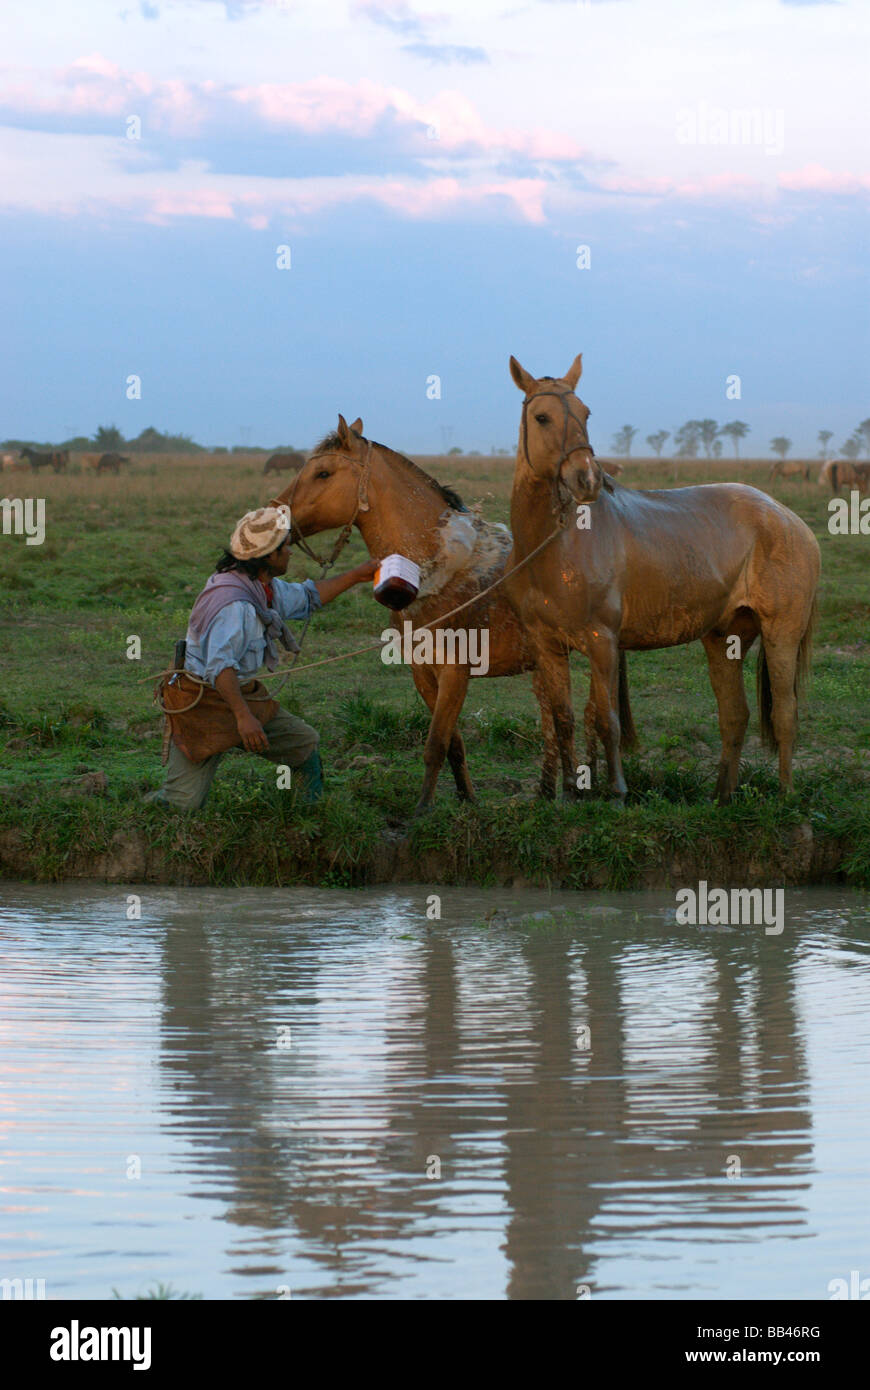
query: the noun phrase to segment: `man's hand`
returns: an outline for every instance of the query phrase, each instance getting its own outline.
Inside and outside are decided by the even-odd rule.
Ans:
[[[326,604],[345,591],[358,584],[372,579],[381,561],[370,558],[354,568],[332,578],[314,581],[319,593],[322,604]]]
[[[236,671],[231,667],[226,667],[215,679],[215,687],[227,702],[235,715],[236,723],[244,747],[248,752],[265,753],[269,747],[269,741],[261,723],[250,710],[242,695]]]
[[[261,723],[250,711],[247,706],[236,715],[237,728],[242,740],[245,750],[254,753],[265,753],[269,747],[268,738]]]

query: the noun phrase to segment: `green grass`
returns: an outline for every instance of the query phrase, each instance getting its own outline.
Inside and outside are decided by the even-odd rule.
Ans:
[[[143,792],[160,784],[160,729],[146,676],[166,665],[195,598],[239,514],[272,495],[261,461],[214,456],[134,463],[127,478],[40,477],[47,500],[47,540],[30,548],[18,537],[0,536],[0,648],[4,652],[0,734],[0,850],[6,873],[52,879],[89,871],[108,874],[127,840],[145,846],[134,866],[153,876],[211,882],[361,884],[392,874],[429,881],[490,883],[514,877],[578,887],[631,887],[664,880],[676,864],[738,865],[735,872],[789,873],[796,837],[809,824],[817,845],[815,874],[870,886],[870,604],[867,587],[869,538],[829,536],[826,494],[814,483],[776,482],[772,492],[806,519],[821,545],[823,568],[813,678],[802,711],[794,797],[778,796],[773,762],[759,747],[754,696],[754,655],[746,664],[752,715],[740,793],[727,809],[711,804],[719,742],[716,713],[701,645],[628,656],[631,698],[642,747],[625,761],[630,795],[623,809],[594,794],[574,805],[536,800],[541,755],[538,716],[528,677],[473,681],[460,723],[479,800],[473,805],[458,804],[446,766],[432,813],[411,823],[422,776],[422,746],[430,720],[406,670],[381,664],[377,651],[292,676],[280,701],[320,729],[328,795],[314,808],[276,787],[272,765],[237,752],[225,758],[204,812],[181,818],[141,802]],[[303,659],[332,656],[377,639],[385,617],[364,585],[314,616]],[[508,520],[513,459],[459,458],[421,462],[494,520]],[[766,486],[766,464],[681,464],[678,483],[730,478]],[[622,481],[641,486],[673,486],[673,464],[630,464]],[[97,769],[108,775],[106,796],[77,795],[74,780]],[[589,682],[584,661],[572,657],[575,709],[581,714]],[[295,553],[289,579],[317,573],[313,564]],[[342,555],[342,568],[364,558],[357,535]],[[141,637],[142,661],[127,660],[127,637]],[[333,536],[313,538],[315,550],[327,551]]]

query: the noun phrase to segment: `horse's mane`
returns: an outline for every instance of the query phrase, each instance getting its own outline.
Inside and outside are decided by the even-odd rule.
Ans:
[[[373,447],[378,448],[386,455],[399,462],[423,480],[438,493],[451,509],[461,512],[467,512],[468,508],[455,490],[440,483],[410,459],[394,450],[375,441],[370,441]],[[315,457],[321,454],[333,452],[347,452],[343,440],[337,431],[331,431],[315,447],[309,457]]]

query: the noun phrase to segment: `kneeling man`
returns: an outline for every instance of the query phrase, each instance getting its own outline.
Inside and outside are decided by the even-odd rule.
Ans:
[[[175,719],[164,786],[146,798],[188,811],[203,806],[223,752],[212,752],[194,762],[175,742],[189,737],[188,751],[208,750],[210,737],[224,748],[240,743],[248,751],[302,772],[306,780],[306,800],[317,800],[322,792],[322,767],[318,749],[319,735],[313,727],[263,697],[264,689],[251,679],[264,663],[272,671],[277,665],[277,643],[292,651],[299,649],[284,620],[306,618],[349,588],[372,577],[378,565],[372,560],[333,578],[289,584],[278,577],[286,572],[291,549],[290,514],[287,506],[270,506],[247,513],[237,524],[228,548],[193,606],[186,637],[185,671],[207,684],[201,693],[218,692],[199,704]],[[245,699],[254,695],[273,715],[262,724]],[[179,734],[183,717],[186,736]]]

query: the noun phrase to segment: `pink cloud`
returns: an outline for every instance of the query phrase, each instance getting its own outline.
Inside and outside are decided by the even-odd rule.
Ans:
[[[605,191],[630,195],[658,198],[723,198],[734,199],[757,198],[763,194],[763,185],[745,175],[727,172],[707,176],[679,179],[668,177],[635,177],[619,175],[604,175],[597,180],[597,187]]]
[[[145,204],[144,220],[164,224],[178,217],[201,217],[213,219],[232,220],[236,217],[232,198],[215,190],[203,189],[197,191],[187,192],[176,190],[157,191],[148,197]]]
[[[239,107],[246,109],[267,128],[299,131],[310,136],[337,133],[362,140],[370,138],[385,118],[418,142],[418,153],[431,158],[457,151],[479,154],[516,154],[539,160],[570,161],[588,159],[591,153],[573,139],[554,131],[503,129],[488,125],[465,95],[446,89],[424,103],[401,88],[380,85],[365,78],[355,84],[323,76],[300,83],[262,83],[234,86],[211,82],[157,81],[144,72],[126,72],[100,54],[91,54],[52,74],[48,81],[39,73],[9,74],[5,86],[5,104],[20,114],[56,115],[60,117],[145,115],[152,128],[170,133],[198,133],[209,126],[232,122]]]
[[[792,192],[815,192],[833,194],[854,194],[870,190],[870,175],[860,175],[847,172],[831,171],[816,163],[790,173],[781,173],[778,180],[780,188]]]

